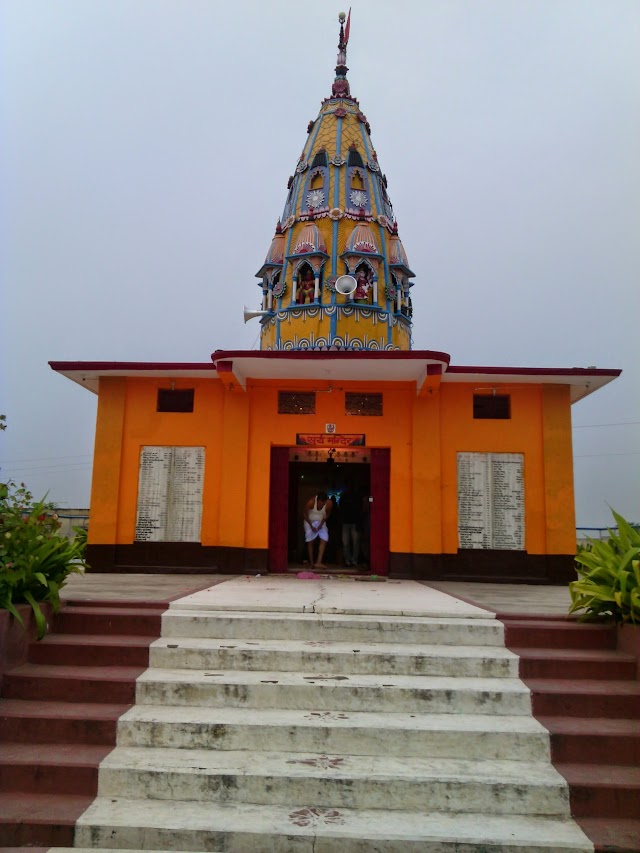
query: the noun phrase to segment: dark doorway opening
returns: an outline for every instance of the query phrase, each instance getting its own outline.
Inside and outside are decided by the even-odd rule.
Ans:
[[[326,492],[332,499],[334,507],[328,522],[329,538],[324,558],[324,562],[330,571],[353,571],[354,567],[346,569],[342,541],[342,512],[339,501],[349,487],[357,496],[362,509],[359,533],[359,550],[358,569],[363,570],[369,569],[370,555],[370,496],[371,492],[370,465],[368,461],[350,462],[328,461],[324,458],[317,462],[293,460],[289,462],[288,547],[288,565],[291,570],[307,567],[307,551],[303,528],[303,510],[307,501],[319,492]]]

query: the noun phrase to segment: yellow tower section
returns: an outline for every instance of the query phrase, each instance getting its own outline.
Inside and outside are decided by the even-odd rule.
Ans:
[[[289,183],[286,204],[264,263],[257,274],[262,286],[261,350],[325,349],[370,350],[410,350],[412,313],[410,290],[412,277],[387,190],[387,184],[370,137],[370,126],[356,99],[350,95],[346,63],[349,23],[341,14],[337,67],[331,97],[323,102],[318,116],[307,128],[308,138]]]

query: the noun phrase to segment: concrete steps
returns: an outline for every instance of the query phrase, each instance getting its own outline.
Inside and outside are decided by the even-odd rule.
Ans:
[[[269,805],[304,802],[325,808],[375,809],[448,812],[511,813],[516,802],[522,814],[565,816],[568,811],[568,789],[550,763],[467,759],[312,754],[291,752],[215,751],[188,749],[117,748],[101,765],[99,794],[104,798],[118,797],[137,798],[142,790],[149,799],[172,800],[177,792],[183,800],[221,803],[230,802]]]
[[[176,603],[163,617],[163,637],[152,645],[149,669],[137,679],[137,703],[119,722],[117,748],[101,763],[98,798],[78,822],[75,844],[123,850],[144,849],[252,851],[426,851],[430,853],[592,851],[592,846],[570,818],[567,784],[549,763],[549,736],[532,717],[530,692],[517,676],[517,658],[502,647],[503,626],[489,618],[430,618],[304,613],[223,612],[193,609],[181,611]]]
[[[289,612],[221,612],[210,610],[179,610],[175,601],[162,618],[162,637],[244,640],[299,640],[317,642],[378,643],[462,646],[497,646],[504,649],[504,627],[498,620],[486,618],[467,619],[439,617],[375,616],[364,615],[322,614]]]
[[[184,707],[140,704],[133,707],[119,720],[118,745],[135,747],[153,747],[160,745],[175,749],[240,750],[261,751],[267,744],[271,750],[362,755],[412,756],[417,755],[445,758],[459,756],[462,742],[465,756],[499,760],[532,761],[549,757],[548,733],[529,715],[417,714],[276,709]]]
[[[0,752],[0,791],[6,792],[17,791],[50,794],[64,793],[83,795],[92,790],[97,790],[98,765],[111,750],[112,746],[104,746],[68,744],[48,744],[44,751],[42,744],[3,743]]]
[[[156,602],[153,608],[121,605],[115,607],[96,602],[82,607],[65,606],[55,620],[52,633],[39,643],[31,643],[28,663],[5,674],[0,710],[0,848],[17,846],[47,850],[53,845],[68,846],[73,844],[76,821],[94,799],[98,784],[98,766],[115,744],[117,719],[130,707],[135,697],[135,681],[148,662],[148,645],[157,635],[147,635],[152,623],[160,630],[160,613],[166,607]],[[56,633],[66,627],[75,632],[69,636]],[[112,633],[106,638],[99,633],[107,625]]]
[[[518,677],[518,656],[504,648],[492,647],[489,656],[483,647],[417,644],[363,643],[324,641],[266,640],[255,641],[182,638],[176,643],[176,638],[164,637],[153,643],[150,652],[150,665],[155,668],[210,669],[258,671],[343,673],[352,674],[448,675],[454,668],[458,676],[481,677]]]
[[[519,679],[495,678],[462,678],[439,676],[355,675],[315,672],[198,671],[187,669],[149,669],[140,676],[137,685],[137,702],[159,705],[191,705],[222,708],[231,707],[309,709],[324,711],[365,711],[375,708],[380,711],[412,713],[429,713],[530,714],[530,693]]]
[[[570,820],[512,815],[426,813],[380,809],[360,810],[316,807],[303,802],[272,806],[237,803],[198,802],[174,800],[170,809],[165,801],[101,798],[94,803],[78,822],[75,841],[78,846],[104,846],[111,850],[156,849],[201,851],[218,849],[231,853],[351,853],[413,853],[490,853],[558,853],[565,850],[586,853],[593,848]]]
[[[505,618],[506,644],[520,656],[520,675],[532,691],[532,704],[535,715],[550,733],[552,761],[569,784],[571,810],[598,852],[636,853],[640,848],[640,690],[635,658],[615,650],[616,628],[610,625],[589,625],[554,619],[528,620]]]

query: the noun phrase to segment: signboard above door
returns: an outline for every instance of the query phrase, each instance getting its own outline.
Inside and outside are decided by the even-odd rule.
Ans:
[[[301,445],[317,447],[342,448],[364,446],[366,443],[364,434],[346,434],[327,433],[323,434],[296,434],[296,445]]]

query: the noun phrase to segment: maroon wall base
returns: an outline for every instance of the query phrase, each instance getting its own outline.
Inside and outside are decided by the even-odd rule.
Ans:
[[[391,553],[389,577],[422,580],[438,580],[546,584],[564,584],[576,578],[573,555],[535,555],[519,551],[489,550],[461,550],[454,554],[425,554]],[[198,543],[161,543],[156,542],[125,545],[88,545],[87,558],[91,572],[194,574],[266,574],[268,570],[268,551],[264,549],[249,549],[214,546],[203,546]]]
[[[249,549],[214,546],[203,546],[198,543],[177,543],[142,542],[129,545],[88,545],[86,558],[92,572],[153,573],[181,574],[267,574],[267,559],[268,553],[266,549]]]
[[[426,554],[390,553],[390,577],[423,580],[443,580],[473,582],[549,584],[563,585],[576,578],[574,555],[539,555],[518,551],[465,549],[453,554]]]

